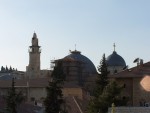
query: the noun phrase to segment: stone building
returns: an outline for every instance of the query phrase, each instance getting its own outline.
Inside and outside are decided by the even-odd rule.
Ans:
[[[115,43],[114,45],[114,50],[112,54],[107,57],[106,61],[108,66],[108,71],[109,69],[110,73],[108,77],[111,80],[116,80],[116,82],[124,87],[122,94],[122,98],[129,98],[128,106],[150,106],[150,83],[149,85],[150,79],[150,62],[144,63],[143,65],[143,60],[139,62],[137,62],[137,66],[129,69],[127,67],[124,59],[119,55],[117,53],[115,50]]]
[[[137,62],[137,66],[129,69],[128,70],[124,59],[119,55],[117,53],[115,50],[115,44],[114,46],[114,50],[112,54],[107,57],[106,62],[107,60],[108,69],[110,72],[109,76],[108,76],[110,80],[116,80],[116,82],[124,87],[122,94],[122,98],[129,98],[128,106],[150,106],[150,83],[149,85],[150,79],[150,62],[144,63],[143,65],[143,60],[139,62]]]
[[[70,55],[68,55],[61,59],[55,60],[55,65],[57,65],[57,62],[61,60],[62,62],[63,70],[66,76],[66,82],[69,82],[70,84],[74,84],[84,88],[90,93],[90,92],[93,88],[94,82],[95,84],[95,79],[97,75],[97,73],[96,69],[94,65],[90,59],[83,55],[82,55],[80,51],[74,50],[75,51],[70,51]]]
[[[131,106],[150,106],[150,62],[147,62],[147,63],[136,65],[138,66],[128,69],[127,69],[121,72],[117,73],[113,75],[109,75],[110,80],[111,79],[114,79],[120,84],[124,86],[124,89],[122,94],[124,99],[129,97],[129,101],[128,105]]]

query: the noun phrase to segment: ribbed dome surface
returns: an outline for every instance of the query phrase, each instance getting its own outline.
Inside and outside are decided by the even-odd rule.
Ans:
[[[117,51],[114,51],[112,54],[107,57],[106,61],[109,67],[110,66],[126,66],[125,60],[119,55],[115,52]]]
[[[84,72],[89,73],[89,74],[96,73],[96,69],[94,65],[91,60],[86,57],[87,56],[82,55],[80,51],[74,50],[76,51],[71,51],[71,54],[63,58],[66,59],[70,59],[79,61],[83,62],[84,65],[83,70]]]

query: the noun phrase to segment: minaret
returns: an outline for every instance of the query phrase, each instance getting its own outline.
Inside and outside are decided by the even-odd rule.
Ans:
[[[38,78],[40,75],[40,56],[41,50],[39,45],[38,44],[38,39],[36,33],[34,33],[32,39],[32,43],[31,41],[32,45],[33,46],[29,46],[29,64],[27,68],[27,76],[30,78]]]

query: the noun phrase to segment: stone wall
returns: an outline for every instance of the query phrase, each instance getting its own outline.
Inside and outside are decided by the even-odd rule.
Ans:
[[[121,78],[116,78],[117,83],[120,85],[124,85],[124,89],[122,91],[122,96],[125,97],[129,98],[128,105],[129,106],[144,106],[147,102],[150,106],[150,92],[148,89],[147,91],[144,89],[144,86],[142,86],[143,84],[141,84],[141,82],[144,78],[143,77],[127,78],[123,78],[119,77]],[[146,84],[150,84],[149,83],[149,80],[145,80],[148,81],[148,83],[144,82],[144,85],[146,85],[145,87],[148,87],[149,89],[150,86]],[[145,79],[147,79],[146,77]]]
[[[79,98],[82,99],[83,97],[82,98],[83,93],[81,88],[65,88],[62,90],[63,92],[64,97],[70,96],[74,96]]]
[[[144,89],[141,83],[141,82],[143,78],[134,78],[133,81],[134,85],[133,83],[133,98],[134,96],[133,101],[133,106],[140,106],[141,103],[141,106],[144,106],[145,103],[146,105],[146,103],[150,105],[150,91],[147,90],[147,91]],[[148,86],[146,82],[145,81],[146,87],[150,87],[149,85]],[[147,82],[149,83],[149,81]]]
[[[31,88],[27,89],[28,91],[28,99],[30,102],[33,97],[35,100],[41,100],[41,99],[46,97],[46,89],[44,88]]]
[[[116,107],[115,109],[115,113],[150,113],[150,107]],[[108,111],[108,113],[111,113],[111,108],[109,108]]]

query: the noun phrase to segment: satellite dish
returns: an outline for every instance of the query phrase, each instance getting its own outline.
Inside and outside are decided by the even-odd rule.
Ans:
[[[138,63],[139,62],[139,58],[137,58],[132,62],[134,63]]]

